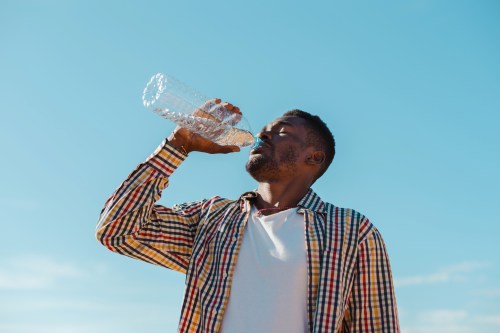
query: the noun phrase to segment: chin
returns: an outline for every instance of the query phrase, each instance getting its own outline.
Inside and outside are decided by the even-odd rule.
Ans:
[[[274,181],[279,178],[279,168],[277,164],[267,159],[261,155],[254,155],[249,158],[246,164],[246,170],[256,181],[261,182],[270,182]]]
[[[246,164],[246,170],[255,180],[260,181],[261,179],[260,175],[263,168],[265,164],[265,161],[261,158],[258,157],[260,156],[252,155],[248,160]]]

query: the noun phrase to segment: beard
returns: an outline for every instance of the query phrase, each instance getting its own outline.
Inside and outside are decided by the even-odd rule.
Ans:
[[[290,145],[286,150],[279,155],[277,159],[270,156],[261,154],[251,155],[246,165],[246,170],[257,182],[275,182],[280,180],[283,176],[290,175],[295,175],[297,172],[297,165],[298,155],[296,150]]]

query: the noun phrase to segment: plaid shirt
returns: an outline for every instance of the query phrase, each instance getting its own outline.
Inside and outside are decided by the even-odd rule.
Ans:
[[[178,332],[196,332],[201,333],[216,332],[220,330],[230,293],[231,283],[245,226],[249,218],[251,203],[256,194],[252,192],[245,193],[237,200],[229,200],[218,197],[174,206],[169,208],[154,203],[160,199],[162,190],[168,186],[168,178],[187,156],[168,145],[166,139],[147,160],[136,168],[107,201],[101,213],[96,236],[101,243],[115,252],[169,268],[186,274],[186,288]],[[397,309],[388,255],[381,235],[365,216],[351,209],[340,208],[323,201],[310,189],[307,194],[298,204],[298,213],[304,216],[307,265],[308,294],[307,298],[308,332],[399,332]]]

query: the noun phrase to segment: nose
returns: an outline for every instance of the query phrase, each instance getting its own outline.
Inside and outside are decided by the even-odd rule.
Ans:
[[[257,138],[260,140],[260,146],[270,147],[271,146],[272,138],[272,133],[269,131],[263,130],[257,134]]]
[[[268,140],[268,141],[272,139],[272,136],[270,132],[268,131],[262,131],[258,133],[257,137],[261,138],[260,139],[264,141]]]

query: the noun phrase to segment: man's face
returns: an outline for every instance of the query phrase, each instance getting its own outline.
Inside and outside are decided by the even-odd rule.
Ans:
[[[257,148],[250,151],[249,159],[246,165],[246,169],[253,178],[260,182],[274,182],[295,176],[301,171],[305,160],[307,131],[304,119],[297,117],[280,117],[265,126],[258,135],[264,143]]]

